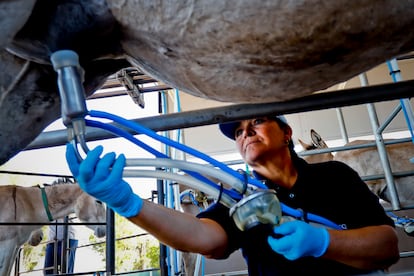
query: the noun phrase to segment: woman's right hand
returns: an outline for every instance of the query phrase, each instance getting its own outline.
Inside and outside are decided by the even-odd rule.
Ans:
[[[127,218],[135,216],[140,212],[143,204],[143,200],[133,192],[129,184],[122,179],[122,175],[125,164],[125,157],[122,153],[117,159],[114,152],[107,153],[101,159],[100,156],[103,151],[103,146],[98,146],[89,152],[83,161],[79,162],[74,148],[72,144],[67,144],[66,151],[66,158],[69,168],[83,191],[103,202],[109,207],[119,214]]]

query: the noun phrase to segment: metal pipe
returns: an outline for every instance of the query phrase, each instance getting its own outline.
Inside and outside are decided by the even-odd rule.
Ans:
[[[160,272],[161,276],[169,276],[168,271],[167,252],[167,248],[165,244],[160,243],[160,256],[159,260],[160,264]],[[158,178],[157,182],[158,204],[163,205],[165,205],[164,189],[163,185],[164,181],[159,179]]]
[[[414,123],[414,117],[412,108],[409,99],[400,99],[400,104],[402,108],[407,124],[408,127],[411,134],[412,140],[414,143],[414,133],[413,129]],[[391,75],[394,82],[400,82],[402,79],[398,65],[396,58],[391,60],[387,61],[387,64]]]
[[[215,124],[223,122],[239,120],[253,117],[270,115],[287,114],[317,110],[375,102],[394,100],[406,97],[410,97],[414,95],[414,80],[395,83],[343,90],[335,92],[313,94],[309,96],[288,101],[262,104],[239,104],[215,108],[211,108],[174,114],[155,116],[132,120],[155,131],[161,131]],[[26,150],[65,145],[67,141],[67,135],[66,130],[61,130],[57,131],[51,131],[42,133],[30,144],[24,149]],[[93,141],[114,138],[118,137],[103,130],[99,130],[91,128],[87,128],[86,137],[87,141]]]
[[[331,152],[343,151],[348,150],[358,149],[372,147],[376,147],[376,142],[372,142],[368,143],[367,141],[367,143],[355,145],[342,146],[336,147],[331,147],[323,149],[308,150],[306,151],[298,152],[299,157],[300,156],[306,156],[316,154]],[[401,139],[395,139],[387,141],[384,141],[384,144],[387,145],[397,144],[411,141],[411,138],[403,138]]]
[[[83,81],[82,72],[82,68],[80,67],[78,55],[73,51],[67,50],[55,51],[51,56],[51,61],[55,71],[58,73],[58,84],[61,101],[62,115],[63,122],[66,126],[72,124],[72,120],[83,119],[87,112],[84,89],[82,85]]]
[[[115,215],[113,210],[109,208],[107,208],[106,217],[107,222],[106,227],[106,274],[109,275],[115,275]]]
[[[344,119],[343,113],[341,108],[336,108],[336,110],[338,121],[340,128],[342,138],[345,144],[349,142],[348,135],[345,124]]]
[[[389,189],[391,198],[391,203],[394,210],[400,209],[400,204],[395,186],[394,178],[392,174],[391,168],[388,156],[384,142],[381,132],[378,132],[379,124],[377,115],[374,104],[368,102],[367,106],[371,124],[372,128],[374,134],[381,163],[383,168],[388,189]],[[362,86],[368,86],[368,82],[365,72],[359,75]]]
[[[88,152],[89,150],[85,142],[85,123],[84,118],[88,111],[86,105],[84,88],[83,87],[83,71],[79,63],[79,58],[75,51],[67,50],[61,50],[53,53],[50,58],[55,71],[58,73],[58,77],[57,81],[61,100],[61,115],[64,125],[67,126],[68,136],[76,142],[80,142],[81,145],[84,152]],[[79,154],[77,158],[81,158]]]
[[[164,180],[165,202],[165,206],[172,209],[179,210],[180,208],[180,203],[179,196],[178,185],[171,185],[171,180]],[[180,252],[174,248],[168,247],[168,258],[170,265],[170,270],[169,274],[172,275],[176,274],[179,270],[179,264],[182,263],[181,259]],[[169,110],[167,95],[163,90],[159,94],[159,108],[160,113],[164,114],[168,113],[168,108]],[[162,144],[164,154],[170,158],[174,155],[173,153],[176,149],[166,144]],[[162,135],[167,138],[172,140],[171,133],[165,131]],[[168,170],[173,173],[175,173],[176,168],[169,168]],[[181,142],[175,139],[173,141]]]
[[[383,124],[379,126],[377,131],[381,133],[383,133],[385,129],[392,121],[398,114],[401,110],[401,105],[397,105],[394,109],[395,110],[392,110],[390,114],[383,123]]]
[[[337,117],[341,133],[341,136],[345,144],[349,142],[348,134],[346,129],[343,112],[342,113],[342,108],[336,108]],[[343,82],[338,85],[338,89],[343,90],[345,87],[347,82]]]
[[[65,216],[64,220],[65,226],[64,224],[63,238],[61,242],[61,273],[68,273],[68,248],[71,250],[70,245],[69,238],[68,227],[67,222],[68,224],[68,216]],[[55,267],[57,264],[58,263],[55,263]],[[56,231],[56,235],[58,234]]]
[[[408,251],[404,252],[400,252],[400,256],[401,258],[414,257],[414,251]]]

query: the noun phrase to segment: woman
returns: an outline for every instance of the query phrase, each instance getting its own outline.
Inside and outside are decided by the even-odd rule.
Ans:
[[[345,230],[334,230],[312,225],[302,221],[292,221],[283,223],[272,230],[270,234],[267,227],[257,227],[249,231],[240,231],[229,216],[229,209],[218,203],[195,217],[143,200],[133,193],[131,187],[121,178],[126,158],[122,154],[116,159],[114,153],[109,153],[100,158],[103,149],[99,146],[90,152],[84,161],[79,164],[72,146],[67,147],[67,158],[70,169],[82,188],[88,193],[107,204],[113,210],[153,235],[163,243],[182,251],[196,252],[210,258],[225,258],[235,250],[242,249],[250,275],[299,275],[312,272],[316,275],[358,275],[378,272],[386,269],[399,259],[398,241],[392,220],[387,217],[377,198],[371,193],[355,171],[340,162],[329,162],[318,164],[308,164],[297,156],[293,149],[292,130],[283,117],[263,117],[232,123],[221,124],[220,129],[228,137],[236,141],[237,147],[244,160],[253,170],[256,177],[264,181],[269,188],[276,190],[279,200],[289,206],[322,216],[342,226]]]

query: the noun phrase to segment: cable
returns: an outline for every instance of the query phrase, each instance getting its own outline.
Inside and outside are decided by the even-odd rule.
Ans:
[[[93,111],[93,110],[88,112],[91,117],[103,118],[111,120],[131,129],[139,133],[144,134],[163,143],[165,143],[184,151],[194,156],[202,159],[210,163],[237,178],[245,182],[244,176],[233,170],[222,163],[202,153],[159,135],[149,129],[130,121],[115,115],[100,111]],[[93,123],[120,135],[133,142],[144,145],[145,148],[152,148],[138,140],[127,132],[113,126],[95,121]],[[328,226],[336,229],[342,229],[341,227],[327,219],[311,213],[308,213],[308,220]],[[298,210],[291,208],[280,202],[282,210],[285,214],[295,217],[301,217],[302,213]],[[263,189],[269,189],[258,180],[248,177],[248,183]],[[205,179],[209,181],[202,181],[206,183],[210,189],[214,186],[215,191],[212,195],[217,193],[218,186],[206,178]],[[223,195],[230,197],[233,202],[235,199],[228,194],[230,191],[226,189],[223,189]],[[201,191],[205,185],[201,185]],[[88,120],[87,124],[93,122]],[[242,195],[238,196],[240,200]]]
[[[148,151],[154,155],[167,160],[171,160],[166,155],[157,151],[151,147],[142,142],[137,139],[132,135],[124,130],[118,128],[114,126],[97,121],[85,120],[87,126],[98,127],[104,129],[124,138],[137,145]],[[202,181],[210,187],[216,187],[216,184],[207,178],[196,172],[185,170],[183,171]],[[225,190],[224,192],[231,197],[237,199],[241,199],[242,195],[239,194],[234,191]]]
[[[236,190],[243,190],[244,183],[230,175],[220,170],[213,167],[181,160],[176,160],[164,158],[138,158],[134,159],[126,159],[126,166],[147,166],[162,167],[177,168],[183,170],[196,171],[205,175],[213,177],[219,180],[224,183],[236,188]]]
[[[145,127],[115,115],[100,111],[91,110],[88,114],[92,117],[103,118],[111,120],[131,129],[137,132],[137,133],[144,134],[163,143],[167,144],[203,160],[238,178],[243,181],[244,177],[235,171],[224,164],[218,161],[203,153],[179,143],[157,134],[153,131]],[[266,189],[267,187],[259,181],[250,177],[249,178],[249,183],[259,188]]]
[[[306,213],[307,217],[308,220],[314,222],[328,226],[334,229],[341,230],[342,230],[342,227],[341,227],[337,224],[323,217],[310,213]],[[282,212],[298,219],[302,219],[304,214],[302,210],[294,209],[280,202],[281,206]]]
[[[168,179],[176,181],[188,186],[204,191],[209,194],[216,197],[220,194],[218,190],[212,187],[204,185],[205,183],[201,181],[191,177],[157,170],[158,171],[142,170],[129,170],[124,172],[123,177],[154,177],[158,179]],[[230,208],[232,206],[237,202],[232,198],[228,195],[222,192],[221,198],[221,202],[226,206]]]

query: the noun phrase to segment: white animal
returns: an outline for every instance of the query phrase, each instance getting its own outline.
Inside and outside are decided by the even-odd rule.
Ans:
[[[303,156],[306,161],[310,163],[314,163],[334,160],[344,162],[358,172],[361,177],[382,175],[384,172],[376,146],[363,148],[343,151],[338,151],[335,155],[330,152]],[[411,142],[406,142],[386,145],[386,149],[390,164],[393,173],[408,173],[414,171],[414,164],[409,161],[414,155],[414,144]],[[401,205],[412,205],[414,201],[414,175],[410,176],[394,176],[394,182]],[[391,202],[391,195],[384,177],[378,179],[365,181],[371,191],[381,199],[385,201],[384,208]],[[311,144],[307,144],[298,138],[299,142],[305,150],[324,149],[328,148],[327,144],[317,132],[311,129]],[[414,236],[414,219],[410,218],[401,218],[389,212],[390,217],[395,221],[396,226],[402,227],[408,235]],[[344,145],[349,146],[361,145],[376,142],[372,140],[355,140]],[[393,140],[389,139],[384,142],[392,141]]]
[[[182,185],[180,185],[180,205],[183,212],[195,215],[208,207],[212,202],[212,198],[208,196],[202,192],[197,190],[189,189]],[[183,264],[182,268],[185,275],[200,275],[199,271],[196,271],[197,263],[201,261],[202,256],[198,254],[189,252],[182,252],[183,260]]]
[[[344,162],[358,172],[361,177],[380,175],[385,174],[382,165],[376,146],[375,147],[363,148],[343,151],[339,151],[334,154],[328,153],[317,154],[303,157],[310,163],[332,160]],[[392,172],[396,173],[414,172],[414,164],[409,161],[414,155],[414,144],[411,142],[406,142],[386,145],[386,148]],[[414,203],[414,176],[395,176],[394,181],[401,205],[407,205]],[[391,195],[384,178],[365,181],[372,192],[387,202],[391,202]],[[305,150],[329,148],[326,143],[318,133],[312,129],[311,134],[312,144],[308,144],[299,139],[299,142]],[[376,142],[372,140],[356,140],[343,145],[348,146],[362,145]],[[386,139],[385,142],[390,142],[392,139]]]
[[[60,183],[62,184],[47,185],[41,188],[36,186],[32,187],[24,187],[12,185],[0,186],[0,204],[2,207],[0,213],[0,276],[9,276],[14,261],[19,248],[30,238],[30,244],[35,245],[39,243],[42,238],[38,230],[46,223],[52,220],[64,217],[72,213],[76,213],[77,217],[84,222],[96,222],[101,223],[106,221],[106,210],[104,205],[82,191],[76,183]],[[101,237],[105,236],[105,225],[87,225],[94,230],[96,236]],[[51,220],[48,218],[47,211],[50,212]]]

